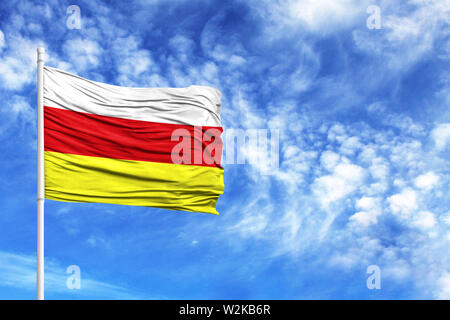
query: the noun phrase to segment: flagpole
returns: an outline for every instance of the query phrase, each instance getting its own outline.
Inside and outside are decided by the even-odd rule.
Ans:
[[[45,190],[44,179],[44,130],[43,107],[43,86],[44,84],[43,73],[45,48],[38,48],[37,51],[37,296],[37,300],[44,300],[44,194]]]

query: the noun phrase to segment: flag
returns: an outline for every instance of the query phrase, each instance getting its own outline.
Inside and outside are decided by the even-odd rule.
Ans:
[[[135,88],[116,86],[89,80],[45,65],[44,70],[44,136],[45,198],[59,201],[108,203],[152,207],[217,214],[216,203],[224,188],[221,160],[222,148],[220,110],[221,93],[215,88],[203,86],[192,86],[185,88]]]

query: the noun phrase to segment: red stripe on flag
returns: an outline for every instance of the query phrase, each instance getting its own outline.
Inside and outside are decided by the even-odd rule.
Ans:
[[[203,166],[220,167],[222,148],[222,141],[220,135],[224,130],[220,127],[196,127],[187,125],[169,124],[143,121],[104,116],[44,106],[44,132],[45,150],[64,153],[108,158],[167,163],[172,163],[172,151],[176,145],[180,143],[181,137],[175,141],[171,140],[172,135],[176,129],[184,129],[189,137],[182,133],[182,137],[190,138],[191,144],[191,163],[183,163]],[[205,139],[206,135],[210,137],[211,128],[219,134],[213,134],[213,138]],[[216,147],[212,155],[210,154],[212,147],[211,143],[215,143]]]

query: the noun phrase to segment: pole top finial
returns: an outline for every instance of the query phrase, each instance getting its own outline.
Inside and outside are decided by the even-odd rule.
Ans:
[[[43,61],[44,61],[45,49],[46,48],[39,47],[41,48],[37,48],[37,60],[38,62]]]

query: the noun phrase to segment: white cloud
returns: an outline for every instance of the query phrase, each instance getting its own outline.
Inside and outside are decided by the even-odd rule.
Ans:
[[[358,157],[360,160],[366,163],[370,163],[376,156],[375,146],[363,146],[362,150]]]
[[[376,199],[372,197],[363,197],[359,199],[356,205],[357,208],[363,210],[369,211],[370,210],[377,209],[379,208],[378,199]]]
[[[14,95],[5,101],[7,102],[1,107],[0,112],[1,119],[0,120],[0,134],[12,128],[31,129],[32,132],[36,126],[36,115],[35,111],[29,104],[26,98],[18,95]]]
[[[382,270],[382,274],[385,279],[391,279],[399,281],[403,281],[412,278],[412,273],[413,271],[410,264],[406,261],[400,257],[396,256],[393,260],[387,260],[390,262]]]
[[[110,245],[109,240],[99,236],[92,235],[88,237],[88,239],[84,242],[87,244],[92,247],[100,246],[100,245],[106,248],[110,248]]]
[[[405,216],[409,215],[418,208],[417,199],[417,193],[410,188],[406,188],[400,193],[394,195],[388,198],[387,200],[393,213],[398,214]]]
[[[344,141],[341,145],[340,149],[340,153],[349,156],[354,155],[356,151],[362,147],[362,145],[360,142],[358,137],[352,136],[353,137],[349,137],[346,139]]]
[[[14,115],[23,117],[24,121],[27,122],[34,122],[35,117],[35,113],[33,108],[28,104],[24,97],[18,96],[14,96],[11,110]]]
[[[377,221],[376,215],[370,212],[362,211],[359,212],[357,212],[349,218],[351,220],[349,221],[354,221],[358,223],[360,225],[364,227],[367,227],[378,222]]]
[[[145,75],[150,74],[150,72],[155,72],[159,71],[155,65],[149,51],[145,49],[140,48],[140,42],[133,36],[128,36],[128,37],[116,39],[113,46],[116,67],[119,72],[119,83],[122,85],[134,86],[136,80],[145,79]]]
[[[101,61],[101,55],[103,51],[100,45],[95,41],[87,39],[76,38],[65,41],[63,45],[63,50],[69,60],[78,72],[88,70],[94,69],[100,65]]]
[[[445,149],[447,146],[450,140],[450,123],[444,123],[436,126],[433,130],[431,134],[431,135],[433,139],[437,150],[441,151]]]
[[[328,134],[328,140],[333,141],[337,141],[341,143],[347,138],[346,131],[345,127],[343,125],[339,124],[335,124],[329,129]]]
[[[377,157],[377,158],[372,159],[372,163],[370,167],[370,172],[372,177],[376,180],[380,180],[385,181],[387,178],[389,174],[390,169],[389,168],[389,164],[385,159],[381,157]]]
[[[414,215],[412,224],[417,227],[423,229],[429,229],[435,226],[437,222],[433,213],[428,211],[421,211]]]
[[[315,180],[312,188],[316,196],[322,204],[322,205],[326,207],[331,203],[341,199],[357,189],[362,184],[365,174],[363,168],[357,165],[346,163],[341,163],[334,168],[332,174],[320,177]]]
[[[336,153],[332,151],[326,151],[324,152],[323,152],[320,158],[321,165],[326,169],[329,171],[332,171],[336,166],[337,165],[340,158],[339,154]]]
[[[234,225],[229,228],[229,231],[239,231],[244,236],[253,236],[257,235],[265,229],[267,225],[268,221],[266,216],[262,214],[256,215],[250,215],[246,217]]]
[[[439,177],[432,172],[427,173],[419,176],[414,180],[414,184],[417,188],[422,189],[428,190],[433,188],[439,181]]]
[[[4,34],[1,29],[0,32],[0,53],[1,51],[5,45],[5,41]]]
[[[442,216],[442,218],[443,222],[448,226],[450,226],[450,212],[447,213]]]
[[[365,11],[368,1],[344,0],[337,0],[333,1],[323,0],[296,0],[294,1],[289,1],[289,5],[285,7],[293,18],[298,19],[311,30],[320,32],[329,31],[335,31],[336,27],[340,28],[351,25],[357,17],[362,17],[362,21],[365,22]]]
[[[450,272],[446,272],[438,279],[437,283],[438,287],[437,298],[443,300],[450,300]]]
[[[184,36],[180,35],[176,35],[176,36],[172,38],[169,40],[169,44],[170,48],[174,51],[177,56],[178,60],[183,63],[192,63],[191,59],[194,58],[192,54],[195,47],[195,42],[192,40]]]
[[[377,224],[377,216],[381,214],[380,199],[372,197],[361,197],[357,202],[355,208],[362,211],[357,212],[348,219],[355,222],[364,227],[367,227],[373,224]]]
[[[11,36],[8,42],[8,47],[0,54],[0,79],[2,83],[2,87],[11,90],[20,90],[25,85],[32,82],[35,78],[34,77],[36,66],[36,48],[44,46],[41,41],[34,41],[18,36]]]

